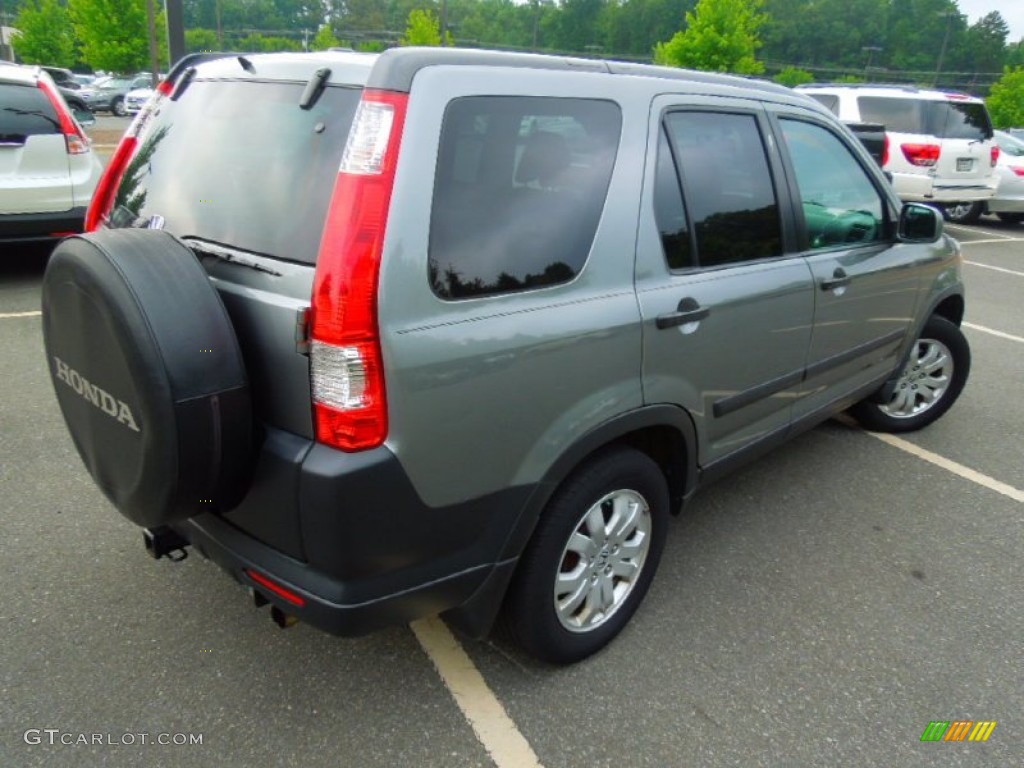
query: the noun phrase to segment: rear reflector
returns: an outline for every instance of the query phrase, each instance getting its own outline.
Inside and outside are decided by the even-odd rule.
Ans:
[[[935,165],[940,156],[941,149],[939,145],[931,144],[924,144],[909,143],[901,145],[901,150],[907,161],[916,166],[925,167],[930,167]]]
[[[270,580],[269,578],[251,569],[245,569],[245,574],[252,580],[286,601],[298,607],[304,607],[306,602],[303,597]]]
[[[991,166],[994,167],[997,165],[998,160],[1000,156],[1000,147],[997,145],[992,145],[990,156],[991,160]]]
[[[377,294],[380,264],[407,103],[409,95],[368,89],[364,93],[347,140],[331,201],[317,263],[312,300],[311,341],[311,382],[317,438],[322,443],[347,451],[365,450],[382,445],[387,435],[387,409],[382,356],[377,319]]]

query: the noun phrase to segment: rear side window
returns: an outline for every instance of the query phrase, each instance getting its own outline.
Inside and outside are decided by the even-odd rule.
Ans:
[[[808,93],[807,95],[820,103],[828,109],[835,115],[839,115],[839,97],[835,95],[831,94]]]
[[[782,253],[780,212],[759,127],[753,114],[677,112],[666,115],[665,126],[682,184],[696,243],[696,266],[708,267],[777,256]],[[655,204],[669,267],[678,269],[691,260],[687,244],[679,228],[660,217],[676,205],[657,200]],[[673,186],[660,178],[656,182],[656,196],[672,194]],[[659,158],[660,176],[669,171],[663,163],[664,143]]]
[[[858,102],[862,121],[880,123],[890,131],[934,136],[941,139],[956,139],[985,140],[992,138],[993,132],[988,113],[983,104],[971,102],[945,101],[931,101],[919,99],[860,96]]]
[[[61,132],[59,119],[52,105],[42,90],[35,86],[3,83],[0,88],[0,141],[23,141],[26,136],[45,134],[57,134]]]
[[[116,194],[112,216],[113,225],[131,226],[156,215],[165,218],[165,229],[180,237],[195,237],[247,251],[305,263],[315,263],[327,211],[344,146],[361,93],[359,88],[328,87],[310,111],[299,107],[305,83],[208,81],[194,81],[177,102],[164,101],[145,134]]]
[[[431,214],[429,248],[429,278],[434,292],[442,298],[455,299],[506,293],[567,282],[581,271],[591,248],[607,194],[621,130],[621,111],[617,104],[603,100],[520,97],[469,97],[453,100],[446,109],[442,130]]]

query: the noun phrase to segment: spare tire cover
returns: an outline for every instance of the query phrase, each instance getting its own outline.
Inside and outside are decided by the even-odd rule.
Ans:
[[[252,453],[252,415],[246,371],[230,319],[206,272],[190,250],[166,231],[118,228],[65,239],[52,254],[43,279],[42,300],[44,340],[51,378],[62,413],[75,445],[92,477],[119,511],[138,525],[151,527],[210,511],[225,511],[238,504],[247,486]]]

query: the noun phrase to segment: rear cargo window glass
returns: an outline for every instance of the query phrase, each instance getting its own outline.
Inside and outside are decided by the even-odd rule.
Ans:
[[[358,88],[328,87],[310,111],[298,107],[306,83],[206,81],[195,80],[177,102],[164,101],[143,136],[141,146],[127,168],[115,199],[113,220],[128,225],[143,223],[153,216],[164,217],[165,229],[180,237],[196,237],[238,249],[304,263],[315,263],[340,159],[361,93]]]
[[[752,115],[690,112],[678,112],[667,115],[666,123],[683,184],[683,190],[696,238],[698,265],[705,267],[777,256],[782,254],[780,214],[763,142],[756,120]]]
[[[859,96],[858,101],[862,122],[882,123],[888,131],[934,136],[941,139],[957,139],[984,140],[992,137],[992,128],[987,111],[982,103],[947,101],[934,101],[918,99]]]
[[[514,97],[468,97],[454,100],[446,109],[439,150],[430,227],[429,270],[432,287],[440,297],[454,299],[505,293],[569,281],[582,269],[592,245],[608,189],[621,129],[621,110],[613,102],[581,99]]]
[[[61,133],[59,119],[44,92],[35,86],[12,84],[0,84],[0,140],[19,140],[32,135]]]

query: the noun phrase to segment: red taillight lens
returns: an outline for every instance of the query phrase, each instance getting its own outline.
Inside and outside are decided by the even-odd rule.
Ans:
[[[888,133],[884,133],[884,138],[882,158],[882,166],[883,168],[889,163],[890,143],[890,139]]]
[[[278,584],[255,570],[246,568],[245,572],[252,580],[288,602],[298,607],[304,607],[306,602],[303,597],[290,590]]]
[[[1024,177],[1024,167],[1010,167],[1014,174],[1020,177]]]
[[[1000,149],[998,145],[993,145],[991,149],[990,155],[991,161],[991,166],[994,167],[997,165],[1000,155]]]
[[[939,145],[931,144],[922,144],[909,143],[901,145],[901,150],[907,161],[916,166],[925,167],[930,167],[935,165],[939,158],[941,149]]]
[[[381,445],[387,434],[387,414],[382,357],[377,319],[377,293],[380,263],[407,104],[409,95],[366,89],[352,125],[333,192],[319,252],[312,299],[311,348],[311,380],[318,441],[348,451],[364,450]]]
[[[38,87],[44,93],[57,114],[61,131],[64,135],[68,154],[73,155],[89,153],[90,149],[88,141],[82,129],[69,112],[66,105],[59,96],[58,92],[46,80],[38,80]]]
[[[116,193],[128,165],[134,156],[139,145],[139,138],[156,108],[166,97],[167,89],[173,89],[173,84],[164,81],[158,86],[156,95],[150,99],[135,117],[123,136],[102,175],[93,196],[85,218],[85,232],[91,232],[98,228],[105,218],[111,214]]]
[[[136,136],[126,134],[121,140],[101,176],[89,206],[86,214],[84,228],[86,232],[91,232],[96,230],[104,219],[110,214],[116,192],[126,168],[137,147],[138,141]]]

